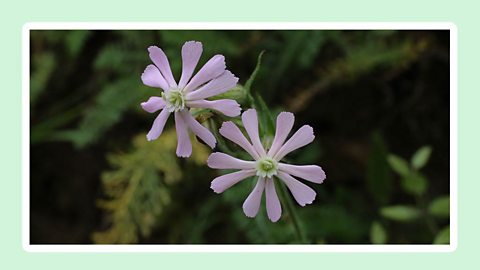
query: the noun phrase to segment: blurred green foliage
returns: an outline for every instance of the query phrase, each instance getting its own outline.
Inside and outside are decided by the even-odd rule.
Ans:
[[[215,54],[225,54],[228,68],[240,79],[240,86],[223,95],[237,99],[245,110],[251,102],[260,113],[260,129],[267,134],[273,134],[275,114],[284,110],[296,112],[296,125],[307,124],[314,126],[316,139],[310,146],[289,155],[289,161],[298,164],[320,164],[327,173],[327,181],[321,185],[310,185],[318,193],[315,203],[304,208],[295,205],[308,243],[428,243],[443,244],[449,242],[449,209],[448,184],[436,178],[435,169],[444,167],[442,162],[430,163],[431,158],[440,159],[446,151],[428,146],[435,136],[410,142],[391,128],[401,111],[426,102],[418,96],[420,91],[398,91],[411,88],[413,75],[436,64],[429,55],[443,52],[441,34],[413,31],[89,31],[31,31],[31,143],[33,158],[32,181],[48,180],[51,186],[58,186],[60,181],[73,181],[67,169],[57,168],[54,175],[47,165],[58,161],[53,153],[69,152],[60,158],[74,164],[81,155],[91,155],[93,160],[81,165],[84,171],[91,171],[98,188],[90,190],[99,198],[96,205],[100,211],[92,216],[88,227],[89,233],[80,241],[102,243],[297,243],[290,216],[286,212],[278,223],[269,222],[263,206],[256,219],[246,218],[240,207],[255,183],[253,179],[247,179],[220,195],[209,190],[209,182],[222,172],[211,170],[204,165],[210,150],[199,143],[194,144],[194,156],[187,161],[175,157],[176,140],[172,120],[167,123],[166,132],[156,141],[147,143],[145,136],[155,116],[141,111],[139,104],[160,91],[142,85],[140,75],[150,62],[146,48],[151,45],[161,46],[169,57],[173,72],[178,77],[181,68],[180,47],[187,40],[200,40],[203,44],[202,64]],[[393,112],[370,126],[360,126],[344,100],[359,98],[357,92],[372,100],[369,88],[382,88],[375,96],[384,97],[386,105],[373,103],[366,117],[373,120],[379,107],[386,107]],[[198,110],[193,113],[205,125],[215,132],[225,118],[207,110]],[[335,124],[311,112],[337,111],[345,112]],[[219,138],[219,149],[235,153],[237,149]],[[342,128],[342,124],[356,130],[357,134],[351,135]],[[410,125],[419,119],[413,114],[406,120]],[[401,158],[413,149],[417,150],[409,159]],[[422,78],[427,86],[434,79]],[[43,155],[46,146],[52,155]],[[48,237],[37,236],[39,243]],[[43,189],[31,191],[42,195]],[[426,109],[443,107],[434,104]],[[344,141],[332,140],[340,136]]]
[[[168,130],[160,138],[152,143],[146,141],[146,134],[140,134],[133,139],[133,150],[129,153],[123,153],[109,154],[108,159],[110,164],[115,170],[102,173],[102,180],[106,198],[98,201],[99,207],[110,213],[111,225],[107,231],[93,233],[93,240],[97,243],[116,243],[125,244],[137,242],[139,236],[148,237],[157,219],[162,213],[163,209],[169,205],[172,200],[170,196],[169,187],[181,181],[183,172],[179,164],[179,160],[175,154],[176,144],[176,134],[174,130]],[[198,143],[194,143],[192,156],[188,161],[192,162],[203,166],[209,153],[206,147]]]
[[[430,230],[430,232],[434,237],[433,244],[449,244],[449,226],[444,227],[440,232],[434,217],[441,219],[449,218],[449,206],[450,208],[449,196],[443,196],[435,199],[428,203],[426,201],[425,194],[427,190],[429,182],[427,178],[418,171],[420,169],[426,166],[432,152],[432,148],[428,146],[423,146],[412,155],[410,164],[404,159],[391,153],[388,157],[388,161],[393,170],[401,177],[402,186],[405,192],[415,197],[416,201],[416,206],[402,205],[386,206],[380,209],[381,215],[387,219],[399,222],[412,222],[422,220]]]

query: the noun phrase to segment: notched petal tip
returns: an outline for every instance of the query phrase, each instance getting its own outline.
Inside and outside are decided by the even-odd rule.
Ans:
[[[230,109],[225,111],[224,114],[229,117],[235,117],[240,115],[241,113],[241,107],[239,103],[234,100],[231,100]]]
[[[229,133],[229,131],[233,129],[235,124],[231,121],[225,121],[224,123],[223,121],[221,128],[219,129],[219,133],[224,137],[228,137],[228,135],[224,135]]]
[[[313,128],[309,125],[305,125],[301,127],[307,131],[304,132],[313,138],[315,138],[314,132]]]
[[[150,45],[152,46],[149,46],[147,50],[148,50],[148,51],[150,54],[153,50],[160,49],[159,47],[155,45]]]
[[[222,77],[222,75],[230,77],[232,80],[232,85],[234,81],[235,85],[238,83],[239,79],[239,78],[234,75],[230,70],[225,70],[223,74],[221,74]]]
[[[284,111],[284,112],[279,113],[277,117],[277,126],[278,124],[289,123],[293,123],[295,119],[295,117],[293,113]],[[293,127],[293,124],[292,125]]]
[[[318,165],[319,169],[319,173],[318,171],[319,176],[317,181],[319,181],[316,183],[320,184],[323,184],[326,179],[326,174],[324,170],[319,166]]]
[[[222,193],[217,189],[216,185],[215,187],[213,181],[210,187],[210,190],[211,188],[213,192],[214,190],[214,193],[218,194]]]
[[[212,189],[214,193],[219,194],[223,193],[226,189],[224,188],[222,188],[221,184],[214,180],[211,183],[211,184],[210,188]]]
[[[304,206],[309,205],[311,204],[315,201],[316,197],[316,193],[314,193],[312,198],[304,201],[301,203],[296,202],[302,207],[306,207]]]
[[[185,158],[189,158],[191,155],[191,153],[176,153],[177,155],[177,157]]]
[[[279,220],[281,216],[276,217],[272,218],[268,217],[271,222],[275,223]]]
[[[256,113],[256,110],[252,108],[249,109],[245,111],[244,111],[242,115],[254,113]]]
[[[282,111],[282,113],[281,111],[277,117],[281,115],[286,117],[290,117],[294,118],[294,114],[290,112],[284,111]]]
[[[185,42],[183,46],[187,45],[192,46],[198,46],[202,47],[203,46],[201,42],[199,41],[192,40]]]
[[[146,137],[147,141],[152,141],[155,139],[151,138],[147,133]]]

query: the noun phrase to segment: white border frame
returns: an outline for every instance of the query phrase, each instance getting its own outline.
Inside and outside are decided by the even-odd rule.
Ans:
[[[428,23],[421,22],[399,23],[382,22],[334,23],[301,22],[283,23],[272,22],[264,23],[204,22],[178,23],[167,22],[163,23],[126,23],[57,22],[53,23],[27,23],[23,26],[22,39],[22,245],[25,251],[32,252],[452,252],[456,250],[458,237],[458,199],[457,195],[458,189],[458,142],[457,103],[458,98],[457,49],[457,28],[455,24],[442,22]],[[42,245],[30,244],[30,118],[30,30],[76,30],[80,29],[97,30],[112,30],[127,29],[131,30],[156,29],[172,30],[187,29],[200,30],[204,29],[219,30],[299,30],[303,29],[318,30],[375,30],[380,29],[419,30],[423,29],[434,30],[450,30],[450,231],[450,245],[422,245],[375,245],[371,244],[353,245],[336,245],[332,244],[322,245],[193,245],[187,244],[183,245],[175,244],[149,245],[70,245],[66,244]]]

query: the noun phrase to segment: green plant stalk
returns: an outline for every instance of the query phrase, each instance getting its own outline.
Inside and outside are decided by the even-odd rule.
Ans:
[[[434,237],[437,235],[438,231],[438,227],[436,224],[436,222],[432,218],[428,212],[427,205],[423,196],[416,196],[416,200],[418,207],[419,207],[426,224],[428,228]]]
[[[302,230],[301,222],[297,214],[291,198],[288,194],[288,193],[285,186],[286,185],[280,184],[280,189],[279,196],[282,203],[285,207],[291,219],[292,223],[293,226],[296,233],[297,239],[301,244],[307,244],[308,242],[306,239],[305,235]]]

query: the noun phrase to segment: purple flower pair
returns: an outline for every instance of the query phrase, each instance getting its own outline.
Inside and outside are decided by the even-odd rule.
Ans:
[[[219,131],[221,135],[243,148],[254,159],[250,161],[238,159],[226,154],[217,152],[212,153],[208,159],[208,166],[215,169],[237,169],[238,171],[215,178],[211,184],[211,188],[217,193],[221,193],[242,180],[252,176],[258,176],[257,182],[253,190],[243,204],[243,210],[246,216],[255,217],[258,212],[263,194],[265,190],[267,212],[269,219],[274,222],[278,221],[281,216],[282,208],[275,189],[274,177],[280,179],[288,188],[299,205],[304,206],[313,202],[316,195],[314,190],[297,180],[293,176],[321,184],[326,177],[324,172],[319,166],[313,165],[295,166],[280,162],[289,153],[312,142],[314,138],[313,129],[307,125],[302,126],[291,138],[286,140],[294,124],[294,114],[286,112],[280,113],[277,118],[275,136],[271,146],[263,147],[259,136],[257,112],[253,109],[249,109],[242,114],[242,122],[250,140],[246,138],[240,129],[232,121],[224,122]],[[234,88],[239,79],[226,69],[224,55],[215,55],[192,77],[195,68],[202,53],[202,43],[193,41],[189,41],[182,46],[182,74],[178,85],[173,77],[168,60],[165,54],[160,48],[153,46],[148,49],[152,62],[156,65],[148,65],[141,77],[145,85],[163,89],[162,97],[156,96],[152,97],[141,105],[144,110],[151,113],[161,110],[147,135],[147,140],[155,140],[160,136],[170,113],[174,113],[175,123],[178,138],[176,154],[180,157],[189,157],[193,149],[188,134],[190,130],[198,137],[213,149],[216,143],[214,135],[191,115],[189,108],[206,108],[215,110],[227,116],[234,117],[240,115],[240,106],[235,100],[225,99],[211,101],[207,99],[220,94]]]

